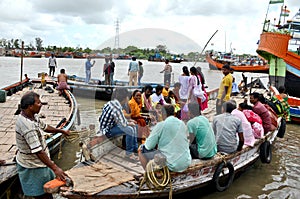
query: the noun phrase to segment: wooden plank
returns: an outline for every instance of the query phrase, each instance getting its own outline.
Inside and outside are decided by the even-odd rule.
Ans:
[[[133,162],[129,161],[124,158],[125,152],[125,151],[119,148],[115,148],[117,149],[112,150],[109,154],[105,155],[101,158],[101,162],[104,158],[105,161],[110,162],[117,166],[119,169],[126,170],[126,171],[134,173],[136,175],[140,175],[144,173],[144,170],[141,165],[139,160],[135,162]]]

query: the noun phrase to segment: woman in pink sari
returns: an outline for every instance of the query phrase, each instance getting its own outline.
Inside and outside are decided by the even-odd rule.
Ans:
[[[188,98],[188,102],[196,102],[198,103],[201,110],[202,110],[201,104],[208,99],[204,96],[204,92],[202,89],[202,85],[200,81],[200,78],[198,77],[198,73],[196,68],[195,67],[191,67],[190,69],[190,73],[191,75],[189,81],[189,89],[188,87],[189,93]]]
[[[201,109],[202,111],[206,109],[207,107],[208,109],[208,97],[205,87],[205,79],[201,69],[202,68],[198,66],[196,69],[197,69],[197,76],[199,77],[202,87],[203,93],[204,91],[204,95],[206,99],[206,100],[202,102],[200,106],[201,106]]]

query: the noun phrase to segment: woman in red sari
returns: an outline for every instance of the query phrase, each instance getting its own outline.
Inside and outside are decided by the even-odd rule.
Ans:
[[[131,98],[128,103],[129,105],[131,115],[131,119],[135,120],[137,122],[138,126],[138,140],[141,144],[142,140],[143,140],[149,136],[150,132],[150,130],[146,123],[145,117],[141,115],[142,104],[141,93],[139,90],[135,90],[133,93]]]

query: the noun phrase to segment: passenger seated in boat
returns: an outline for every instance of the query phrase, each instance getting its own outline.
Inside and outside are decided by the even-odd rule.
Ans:
[[[168,98],[169,93],[170,89],[169,90],[170,85],[169,81],[168,83],[167,81],[163,88],[162,93],[163,96],[165,100]]]
[[[151,96],[153,105],[154,104],[157,104],[159,102],[163,105],[167,104],[164,99],[163,95],[162,94],[163,87],[161,85],[157,85],[156,89],[155,90],[155,94],[154,92]]]
[[[135,120],[137,122],[138,126],[138,140],[141,144],[141,141],[148,137],[150,133],[150,130],[148,126],[147,125],[146,120],[150,119],[149,117],[141,115],[142,104],[141,97],[141,91],[137,90],[136,89],[133,93],[131,98],[128,103],[130,110],[131,119]]]
[[[62,69],[61,68],[60,73],[57,77],[58,83],[58,87],[57,85],[56,89],[59,90],[59,94],[61,95],[64,89],[65,91],[65,89],[69,90],[70,88],[67,83],[68,78],[66,74],[65,73],[65,69]]]
[[[191,163],[191,157],[189,149],[189,145],[186,133],[186,127],[183,121],[179,120],[178,118],[174,117],[174,107],[171,105],[164,105],[162,110],[164,121],[159,123],[154,127],[149,136],[146,140],[145,144],[141,145],[138,150],[139,158],[144,169],[145,169],[148,162],[153,159],[155,154],[160,153],[166,157],[166,164],[170,171],[181,172],[185,170]]]
[[[127,120],[123,112],[123,108],[121,104],[128,104],[128,92],[126,88],[117,88],[112,96],[112,100],[105,104],[101,115],[99,119],[100,125],[100,131],[104,134],[109,138],[117,135],[124,134],[126,135],[126,155],[129,156],[133,153],[137,151],[138,146],[137,141],[137,128],[136,121],[129,119]]]
[[[239,93],[240,92],[237,84],[235,81],[235,79],[233,76],[232,89],[231,95],[233,96],[237,96]]]
[[[255,142],[255,139],[253,129],[250,122],[248,120],[242,111],[244,109],[242,109],[239,104],[238,108],[234,109],[231,114],[237,117],[237,118],[241,119],[242,123],[243,133],[244,139],[244,143],[245,145],[253,147]],[[233,100],[230,101],[235,103],[237,103]]]
[[[201,111],[200,111],[198,103],[189,103],[188,106],[190,120],[187,122],[187,126],[189,134],[190,146],[190,151],[192,158],[200,159],[204,159],[203,160],[212,158],[217,152],[217,147],[215,139],[215,136],[211,126],[207,118],[206,117],[201,115]]]
[[[250,103],[252,103],[254,105],[252,109],[253,111],[254,112],[260,116],[262,120],[262,123],[264,130],[265,135],[267,133],[271,130],[272,126],[271,118],[269,112],[265,106],[259,101],[260,94],[256,92],[250,94]]]
[[[153,87],[150,85],[146,85],[144,88],[144,92],[142,94],[142,99],[141,97],[142,103],[142,111],[143,113],[147,113],[154,110],[154,107],[153,107],[151,95],[152,95]]]
[[[243,133],[242,122],[240,119],[230,113],[236,108],[236,105],[230,101],[226,101],[222,106],[222,111],[223,113],[214,117],[212,124],[213,129],[215,134],[217,144],[218,152],[222,152],[230,154],[231,153],[242,150],[242,148],[244,144],[244,140]]]
[[[253,130],[254,137],[258,139],[263,137],[264,135],[264,130],[262,125],[262,121],[259,115],[258,115],[251,110],[253,108],[250,106],[245,102],[239,104],[239,110],[241,110],[247,119],[250,123]]]
[[[180,105],[178,99],[172,90],[170,90],[168,94],[168,98],[167,96],[166,101],[169,105],[170,104],[174,106],[175,115],[179,120],[180,118],[180,114],[181,110]]]

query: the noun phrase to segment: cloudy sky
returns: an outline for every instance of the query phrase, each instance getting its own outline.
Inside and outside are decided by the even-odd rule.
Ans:
[[[18,38],[24,40],[26,44],[35,43],[35,38],[40,37],[43,41],[43,46],[53,45],[78,47],[95,49],[103,46],[105,42],[113,48],[116,31],[116,21],[119,20],[119,43],[122,48],[131,45],[142,47],[154,47],[160,44],[166,45],[172,51],[200,51],[214,32],[218,31],[206,48],[221,51],[235,49],[235,53],[248,53],[255,54],[257,45],[267,11],[269,0],[153,0],[12,0],[0,0],[0,7],[0,37],[5,39]],[[278,21],[281,4],[270,5],[268,18],[273,22],[275,17]],[[289,19],[299,10],[299,0],[285,0],[287,7],[291,12]]]

